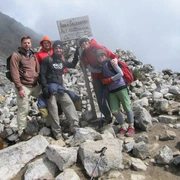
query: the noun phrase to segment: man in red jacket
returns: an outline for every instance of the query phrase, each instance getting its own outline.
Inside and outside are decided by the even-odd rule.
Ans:
[[[116,54],[113,53],[109,50],[103,46],[98,44],[95,39],[91,39],[91,40],[87,37],[85,36],[79,39],[79,45],[84,49],[81,56],[81,60],[91,73],[92,78],[92,82],[96,96],[98,104],[100,110],[103,114],[105,118],[103,120],[108,123],[110,123],[112,122],[112,118],[111,113],[109,107],[109,92],[107,88],[102,83],[103,75],[102,70],[100,65],[99,67],[99,63],[96,56],[96,52],[98,49],[102,49],[106,51],[108,57],[112,59],[118,58]],[[103,102],[102,100],[103,97]]]

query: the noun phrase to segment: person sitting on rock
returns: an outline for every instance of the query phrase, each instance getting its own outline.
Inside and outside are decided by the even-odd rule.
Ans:
[[[58,114],[58,108],[57,103],[61,104],[61,106],[62,110],[66,117],[69,122],[70,128],[69,126],[70,134],[74,134],[76,128],[79,128],[79,118],[73,102],[67,92],[63,90],[63,78],[64,68],[74,68],[76,65],[78,61],[78,51],[76,51],[75,56],[72,62],[68,62],[63,59],[65,58],[62,58],[63,48],[63,43],[58,40],[53,43],[53,52],[52,56],[46,57],[41,63],[40,72],[41,76],[41,80],[42,90],[43,94],[46,99],[48,110],[52,117],[51,122],[51,128],[55,139],[63,139],[62,134],[61,127]]]
[[[44,58],[48,57],[46,56],[51,56],[53,53],[53,49],[51,39],[47,36],[45,36],[41,39],[40,44],[41,50],[35,54],[38,61],[40,65]],[[42,119],[43,119],[47,120],[45,121],[47,126],[50,126],[50,122],[52,118],[50,114],[48,112],[47,108],[43,105],[41,105],[46,103],[44,102],[43,104],[41,93],[40,96],[38,99],[39,100],[40,98],[40,102],[38,103],[42,106],[39,106],[39,110],[42,115]],[[63,71],[65,73],[67,69],[65,67]],[[62,111],[60,108],[59,112],[62,113]],[[57,106],[60,107],[60,105]]]
[[[99,49],[96,53],[97,58],[102,67],[104,78],[102,81],[103,84],[108,86],[108,88],[110,92],[110,105],[111,111],[116,118],[116,120],[120,123],[121,127],[118,136],[126,135],[127,136],[131,136],[135,133],[134,124],[134,117],[133,112],[131,108],[129,95],[128,92],[127,85],[124,80],[123,77],[124,74],[116,61],[114,61],[114,63],[116,62],[116,65],[112,64],[111,59],[107,57],[107,53],[103,49]],[[125,111],[127,116],[127,120],[129,125],[127,129],[123,116],[120,112],[120,104],[122,104],[123,108]]]

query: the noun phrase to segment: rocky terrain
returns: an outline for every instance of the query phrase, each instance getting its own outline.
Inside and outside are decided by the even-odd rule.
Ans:
[[[56,141],[52,137],[50,129],[38,114],[38,109],[34,97],[30,101],[31,108],[28,118],[28,124],[27,131],[35,136],[27,142],[20,142],[17,135],[17,125],[16,116],[17,110],[16,101],[16,97],[13,84],[8,81],[4,76],[4,67],[1,65],[0,88],[0,136],[3,140],[4,144],[4,149],[0,150],[1,161],[0,162],[0,180],[7,180],[11,179],[16,180],[41,180],[45,179],[52,180],[80,180],[95,179],[104,180],[109,179],[113,180],[117,179],[140,180],[166,180],[170,179],[177,180],[180,178],[180,138],[180,73],[174,72],[168,69],[158,72],[149,64],[144,65],[132,52],[119,49],[115,51],[121,59],[128,63],[133,72],[136,80],[130,85],[129,89],[135,120],[136,134],[132,137],[123,137],[119,138],[115,135],[119,132],[119,126],[115,120],[110,124],[104,124],[101,132],[98,131],[99,120],[100,114],[94,94],[93,89],[91,89],[98,119],[91,119],[91,107],[84,80],[84,76],[79,65],[74,69],[69,69],[65,75],[64,79],[66,88],[72,90],[82,98],[82,112],[78,111],[81,128],[77,130],[74,136],[68,136],[68,125],[64,116],[60,115],[60,120],[64,134],[65,139]],[[69,42],[65,47],[65,56],[71,62],[75,48],[74,42]],[[90,87],[92,88],[90,73],[88,72]],[[101,159],[95,171],[93,171],[100,158]],[[97,152],[104,149],[104,154]]]

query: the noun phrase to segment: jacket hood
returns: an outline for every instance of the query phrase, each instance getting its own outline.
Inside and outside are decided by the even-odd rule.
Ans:
[[[43,44],[43,41],[49,41],[50,43],[50,50],[52,50],[52,43],[49,37],[48,36],[44,36],[40,42],[40,45],[42,49],[42,51],[47,51],[43,46],[42,42]]]
[[[95,39],[91,39],[90,47],[91,46],[96,46],[98,44],[96,40]]]
[[[43,47],[43,46],[42,42],[45,41],[49,41],[52,46],[52,44],[50,38],[48,36],[44,36],[40,42],[40,46]]]

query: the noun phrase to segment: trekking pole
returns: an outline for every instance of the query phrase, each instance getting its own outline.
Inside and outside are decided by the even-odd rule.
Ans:
[[[101,153],[100,156],[100,158],[99,158],[97,163],[92,173],[91,178],[90,180],[93,180],[94,174],[96,170],[99,165],[101,160],[104,155],[107,148],[108,147],[104,147],[99,151],[95,151],[95,153]]]
[[[102,95],[101,108],[100,120],[99,125],[98,131],[101,132],[102,129],[101,129],[103,125],[103,118],[102,117],[103,111],[104,97],[104,90],[105,92],[104,88],[105,89],[103,86]]]

